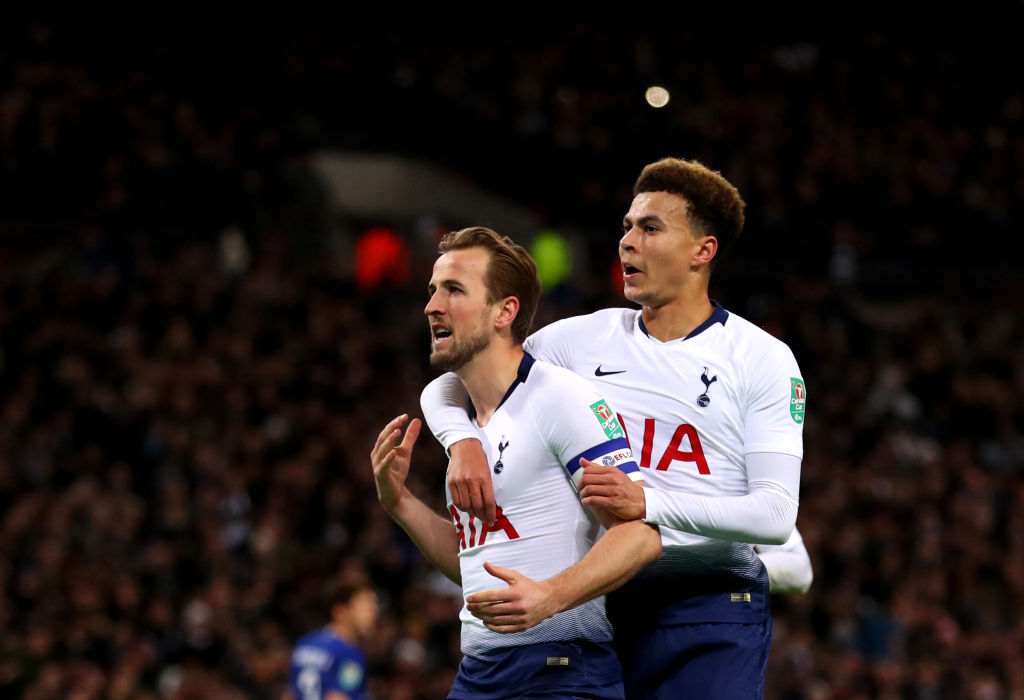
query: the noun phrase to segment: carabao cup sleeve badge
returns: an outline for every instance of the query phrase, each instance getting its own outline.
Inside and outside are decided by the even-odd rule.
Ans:
[[[791,391],[790,412],[793,419],[797,424],[802,424],[804,421],[806,398],[806,388],[802,378],[791,378]]]
[[[600,423],[605,434],[608,439],[614,439],[624,437],[624,433],[616,417],[611,411],[604,399],[589,405]]]

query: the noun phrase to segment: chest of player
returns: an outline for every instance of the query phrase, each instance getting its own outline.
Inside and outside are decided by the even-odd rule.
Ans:
[[[566,471],[534,425],[534,419],[527,411],[519,412],[515,411],[518,402],[510,401],[509,411],[498,411],[486,426],[479,429],[484,450],[487,455],[496,502],[503,505],[507,511],[534,502],[540,496],[554,492],[563,492],[572,496],[574,491]]]
[[[498,515],[497,523],[487,526],[453,506],[450,491],[446,485],[447,505],[451,519],[460,535],[460,549],[467,550],[485,544],[537,536],[542,533],[550,533],[554,527],[567,526],[567,531],[574,531],[583,511],[576,491],[567,472],[538,432],[528,411],[515,411],[519,401],[510,401],[509,410],[504,407],[494,415],[486,426],[477,428],[477,433],[487,458]]]
[[[654,472],[645,474],[645,479],[655,485],[663,478],[679,488],[680,482],[709,477],[739,482],[745,478],[742,471],[744,430],[747,394],[742,372],[710,348],[688,343],[654,346],[647,342],[620,344],[613,353],[597,348],[581,355],[573,370],[589,377],[607,398],[619,416],[635,459],[642,469]]]

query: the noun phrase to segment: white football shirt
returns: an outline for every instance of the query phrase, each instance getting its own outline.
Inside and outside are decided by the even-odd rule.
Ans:
[[[662,343],[646,333],[639,310],[615,308],[557,321],[531,335],[524,347],[537,358],[569,369],[589,379],[617,410],[645,482],[651,487],[705,496],[742,496],[748,493],[745,455],[760,452],[780,453],[802,458],[802,430],[806,389],[790,348],[763,330],[716,304],[711,318],[685,338]],[[726,574],[752,580],[761,566],[750,544],[715,539],[662,527],[663,556],[643,571],[639,577]]]
[[[491,527],[455,508],[446,484],[447,507],[460,537],[459,561],[464,595],[506,586],[504,582],[483,570],[484,561],[518,571],[535,580],[546,580],[578,562],[592,546],[602,528],[593,513],[581,503],[575,485],[582,476],[579,458],[617,466],[636,480],[642,478],[614,412],[593,384],[565,369],[535,361],[528,353],[520,366],[517,379],[485,427],[474,426],[491,466],[498,520]],[[559,613],[527,631],[503,635],[489,630],[463,606],[460,616],[462,624],[462,652],[476,655],[499,648],[543,642],[588,639],[600,642],[611,641],[611,628],[604,611],[604,597],[600,597],[563,613]]]

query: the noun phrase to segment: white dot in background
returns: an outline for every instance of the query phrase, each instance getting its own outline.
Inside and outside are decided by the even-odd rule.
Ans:
[[[646,89],[645,98],[649,105],[655,108],[661,108],[668,104],[670,96],[666,89],[658,86],[653,86]]]

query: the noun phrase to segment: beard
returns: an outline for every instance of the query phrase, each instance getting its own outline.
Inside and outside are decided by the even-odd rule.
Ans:
[[[489,337],[485,332],[475,336],[469,336],[464,339],[455,339],[450,348],[442,352],[432,350],[429,358],[431,366],[439,371],[452,372],[458,371],[489,345]]]

